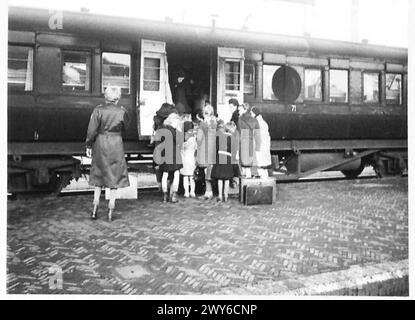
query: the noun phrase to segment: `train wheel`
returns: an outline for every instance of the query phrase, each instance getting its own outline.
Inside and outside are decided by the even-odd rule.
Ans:
[[[345,176],[348,179],[355,179],[361,174],[364,169],[365,165],[364,167],[363,162],[361,166],[360,164],[360,167],[354,170],[343,170],[341,171]]]

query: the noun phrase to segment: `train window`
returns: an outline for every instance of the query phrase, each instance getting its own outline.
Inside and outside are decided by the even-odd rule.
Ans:
[[[255,92],[255,66],[252,64],[245,64],[244,69],[244,94],[254,96]]]
[[[264,65],[263,68],[263,99],[268,100],[276,100],[277,98],[274,93],[272,86],[272,81],[274,73],[282,66],[276,65]]]
[[[21,46],[8,46],[8,88],[10,89],[24,91],[32,91],[33,87],[33,48],[29,47]]]
[[[402,76],[401,74],[397,74],[387,73],[386,76],[386,103],[389,104],[402,104]]]
[[[63,54],[62,81],[63,90],[68,91],[90,91],[90,80],[91,58],[91,53],[84,51],[64,51]]]
[[[311,69],[305,69],[305,100],[318,101],[322,101],[322,70],[320,69],[313,69],[309,68]]]
[[[379,74],[377,73],[372,73],[364,72],[363,75],[363,102],[366,103],[378,103],[379,101]]]
[[[329,74],[330,80],[330,102],[341,103],[348,103],[348,70],[343,70],[331,69]]]
[[[117,86],[121,88],[122,94],[130,94],[130,55],[128,54],[102,52],[102,91],[105,91],[106,86]]]
[[[225,90],[239,91],[240,89],[240,62],[238,61],[226,61],[225,64]]]
[[[144,60],[144,76],[143,89],[147,91],[159,91],[160,89],[160,74],[161,62],[159,58],[151,58],[145,57]]]

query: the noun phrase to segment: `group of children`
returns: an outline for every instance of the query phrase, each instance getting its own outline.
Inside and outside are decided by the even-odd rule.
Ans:
[[[207,102],[203,109],[195,117],[193,121],[187,114],[179,115],[172,105],[163,104],[155,118],[155,151],[153,155],[156,165],[157,178],[163,192],[163,201],[177,202],[177,193],[179,184],[180,174],[183,176],[184,198],[196,197],[195,188],[195,170],[204,170],[206,191],[201,198],[208,199],[213,199],[212,184],[213,179],[218,180],[218,201],[228,202],[229,182],[235,177],[239,176],[239,167],[237,163],[239,141],[235,123],[231,121],[227,123],[215,117],[213,107]],[[172,144],[173,155],[168,163],[167,158],[160,159],[161,150],[156,147],[165,140],[157,136],[164,128],[170,131],[173,137]]]

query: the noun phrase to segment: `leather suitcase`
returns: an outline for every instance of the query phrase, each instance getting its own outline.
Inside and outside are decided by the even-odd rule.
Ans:
[[[275,203],[277,199],[277,186],[275,177],[259,178],[254,178],[240,177],[239,182],[239,198],[240,202],[244,203],[245,186],[257,186],[255,185],[264,186],[268,186],[272,187],[273,191],[272,193],[273,195],[273,203]]]
[[[273,204],[273,187],[271,186],[253,185],[248,185],[244,186],[244,196],[243,203],[246,205],[269,204]]]

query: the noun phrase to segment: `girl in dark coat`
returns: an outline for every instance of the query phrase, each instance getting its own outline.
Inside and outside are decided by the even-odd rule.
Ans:
[[[126,130],[128,123],[128,114],[124,108],[116,106],[121,96],[121,89],[118,87],[107,87],[105,91],[105,105],[99,105],[93,110],[88,127],[86,141],[86,152],[87,156],[92,158],[89,181],[90,185],[95,186],[94,193],[93,210],[91,214],[92,219],[97,219],[97,211],[100,199],[101,191],[103,187],[110,188],[110,194],[108,220],[111,221],[115,204],[116,188],[129,187],[129,182],[126,162],[124,156],[124,152],[122,136],[122,132]]]
[[[239,176],[239,173],[234,169],[239,167],[237,165],[235,168],[237,150],[238,148],[238,142],[234,134],[236,127],[234,123],[230,122],[225,125],[220,121],[218,121],[218,129],[216,141],[216,150],[217,148],[216,162],[213,166],[211,174],[213,178],[218,179],[218,201],[228,202],[229,180],[234,178],[235,176]]]
[[[163,202],[167,202],[169,200],[174,203],[178,202],[177,197],[177,192],[179,184],[180,174],[180,170],[183,166],[181,156],[181,152],[183,140],[182,131],[182,120],[176,113],[172,113],[167,118],[157,132],[155,137],[156,147],[153,154],[155,162],[159,165],[159,170],[163,173],[161,182],[163,194]],[[170,187],[170,198],[168,192],[168,180],[169,174],[173,174],[173,181]]]

